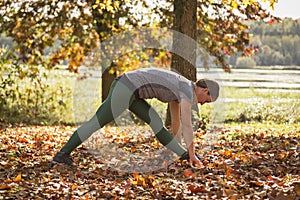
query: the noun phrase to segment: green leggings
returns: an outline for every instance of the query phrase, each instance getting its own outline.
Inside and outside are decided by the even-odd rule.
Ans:
[[[150,125],[156,136],[160,143],[178,155],[183,155],[187,150],[183,147],[182,147],[169,131],[164,127],[162,120],[158,114],[144,99],[136,98],[132,91],[129,88],[119,81],[115,80],[112,84],[107,99],[103,103],[98,109],[95,114],[90,120],[86,122],[76,130],[68,141],[65,146],[60,150],[69,154],[77,147],[83,142],[87,139],[96,131],[107,124],[115,119],[123,112],[128,109],[145,122]]]

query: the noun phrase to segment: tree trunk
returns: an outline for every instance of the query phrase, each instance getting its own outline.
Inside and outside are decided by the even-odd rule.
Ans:
[[[102,75],[102,102],[107,98],[109,91],[111,85],[116,76],[116,75],[114,72],[113,74],[109,73],[110,67],[109,67],[105,69],[104,68]]]
[[[171,64],[171,69],[181,74],[190,80],[196,81],[196,52],[197,30],[197,0],[174,0],[174,12],[175,14],[173,27],[174,31],[178,32],[183,34],[183,35],[175,33],[173,37],[173,44]],[[169,106],[167,112],[166,121],[165,123],[167,127],[171,124],[171,120],[169,112]],[[193,40],[185,40],[187,36]],[[180,51],[180,55],[176,54]]]
[[[103,52],[105,53],[105,47],[101,44],[106,38],[101,35],[105,35],[108,36],[113,33],[111,27],[108,26],[109,23],[114,20],[113,14],[111,13],[106,13],[106,15],[105,16],[99,13],[100,12],[96,9],[93,9],[93,18],[95,19],[96,23],[96,31],[99,35],[100,41],[100,45]],[[110,66],[102,66],[102,82],[101,80],[102,86],[102,102],[107,98],[109,91],[111,85],[113,81],[116,76],[116,74],[110,74],[109,71],[113,63],[111,63]]]

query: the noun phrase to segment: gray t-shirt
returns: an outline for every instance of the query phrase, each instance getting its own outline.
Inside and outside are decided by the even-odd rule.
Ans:
[[[193,104],[194,98],[194,89],[193,82],[181,75],[172,71],[156,68],[145,68],[126,73],[117,78],[120,81],[130,88],[134,92],[138,98],[148,99],[152,98],[156,98],[163,102],[168,102],[175,101],[179,103],[182,98],[186,99],[189,103]]]

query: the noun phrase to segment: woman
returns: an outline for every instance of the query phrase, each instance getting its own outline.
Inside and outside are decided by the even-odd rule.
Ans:
[[[201,105],[215,101],[219,95],[219,86],[217,82],[207,79],[203,79],[193,82],[187,79],[181,75],[174,72],[157,68],[145,68],[133,71],[124,74],[116,78],[112,83],[108,97],[99,108],[94,116],[75,131],[68,141],[52,160],[55,162],[71,165],[73,161],[70,155],[72,151],[88,138],[96,131],[104,126],[116,118],[126,109],[128,109],[148,124],[150,125],[160,143],[175,153],[183,159],[189,159],[192,164],[198,165],[202,164],[195,154],[193,138],[193,130],[191,116],[192,106],[200,103]],[[163,122],[157,113],[144,99],[155,98],[161,101],[169,103],[170,109],[173,135],[164,127]],[[181,145],[181,131],[183,136],[187,149]]]

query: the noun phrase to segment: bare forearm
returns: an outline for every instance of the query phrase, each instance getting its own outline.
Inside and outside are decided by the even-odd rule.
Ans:
[[[183,137],[185,142],[187,146],[188,149],[192,144],[193,147],[193,140],[194,138],[193,133],[193,129],[191,125],[189,124],[183,124],[183,129],[182,127],[183,133]]]
[[[185,100],[183,99],[181,103],[181,116],[182,126],[183,136],[188,149],[189,149],[191,145],[192,145],[193,148],[193,138],[194,138],[193,134],[193,130],[191,118],[191,104]]]
[[[176,122],[172,121],[172,126],[171,124],[172,131],[172,133],[175,137],[175,135],[179,134],[180,130],[180,122]]]
[[[195,153],[194,143],[190,144],[190,146],[188,148],[189,155],[194,155]]]
[[[180,114],[180,107],[178,103],[176,102],[171,102],[169,103],[170,109],[171,119],[171,123],[172,133],[178,141],[180,144],[181,142],[181,131]]]

